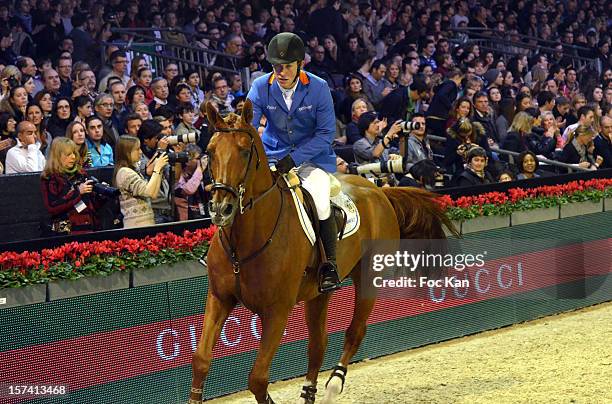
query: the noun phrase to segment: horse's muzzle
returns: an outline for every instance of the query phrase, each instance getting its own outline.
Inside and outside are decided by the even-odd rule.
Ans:
[[[211,201],[209,203],[209,210],[211,217],[212,223],[220,227],[224,227],[232,224],[232,223],[237,211],[237,204],[224,201],[219,202]]]

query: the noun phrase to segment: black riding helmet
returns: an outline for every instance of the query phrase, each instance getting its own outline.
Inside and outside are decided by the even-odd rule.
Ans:
[[[289,32],[282,32],[273,37],[269,43],[267,54],[267,60],[271,65],[288,64],[297,61],[302,61],[305,57],[305,47],[301,38],[296,34]]]

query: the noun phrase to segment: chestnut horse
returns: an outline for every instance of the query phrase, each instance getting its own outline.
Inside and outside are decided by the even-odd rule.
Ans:
[[[309,331],[308,354],[308,368],[300,403],[314,403],[317,379],[328,341],[326,322],[330,294],[319,294],[316,270],[319,256],[304,234],[286,184],[270,170],[261,138],[251,124],[253,114],[251,101],[247,100],[241,116],[233,114],[223,119],[209,102],[206,106],[208,118],[215,131],[208,146],[210,172],[213,179],[212,199],[210,204],[211,220],[220,228],[211,242],[207,257],[209,285],[202,333],[192,360],[192,382],[189,404],[201,403],[204,381],[209,371],[213,349],[225,321],[238,302],[259,316],[262,327],[260,347],[248,380],[248,386],[258,403],[273,403],[268,393],[269,367],[282,338],[290,312],[298,302],[305,301],[305,320]],[[332,402],[342,390],[348,364],[358,349],[366,332],[366,323],[375,303],[375,297],[362,295],[360,285],[362,281],[360,244],[362,240],[413,238],[445,238],[442,225],[454,230],[435,200],[435,195],[421,190],[409,188],[378,188],[360,176],[338,175],[344,191],[354,200],[361,216],[359,232],[338,242],[338,271],[341,279],[350,275],[354,284],[355,300],[352,320],[346,334],[342,356],[326,385],[324,402]]]

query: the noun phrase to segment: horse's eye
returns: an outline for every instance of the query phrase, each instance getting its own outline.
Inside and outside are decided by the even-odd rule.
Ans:
[[[249,150],[241,150],[240,153],[240,157],[244,159],[248,159],[250,152]]]

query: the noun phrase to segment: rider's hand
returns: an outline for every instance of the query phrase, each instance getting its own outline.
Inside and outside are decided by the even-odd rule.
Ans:
[[[290,154],[289,154],[280,160],[275,164],[276,170],[282,174],[284,174],[288,173],[291,169],[295,167],[295,163]]]

